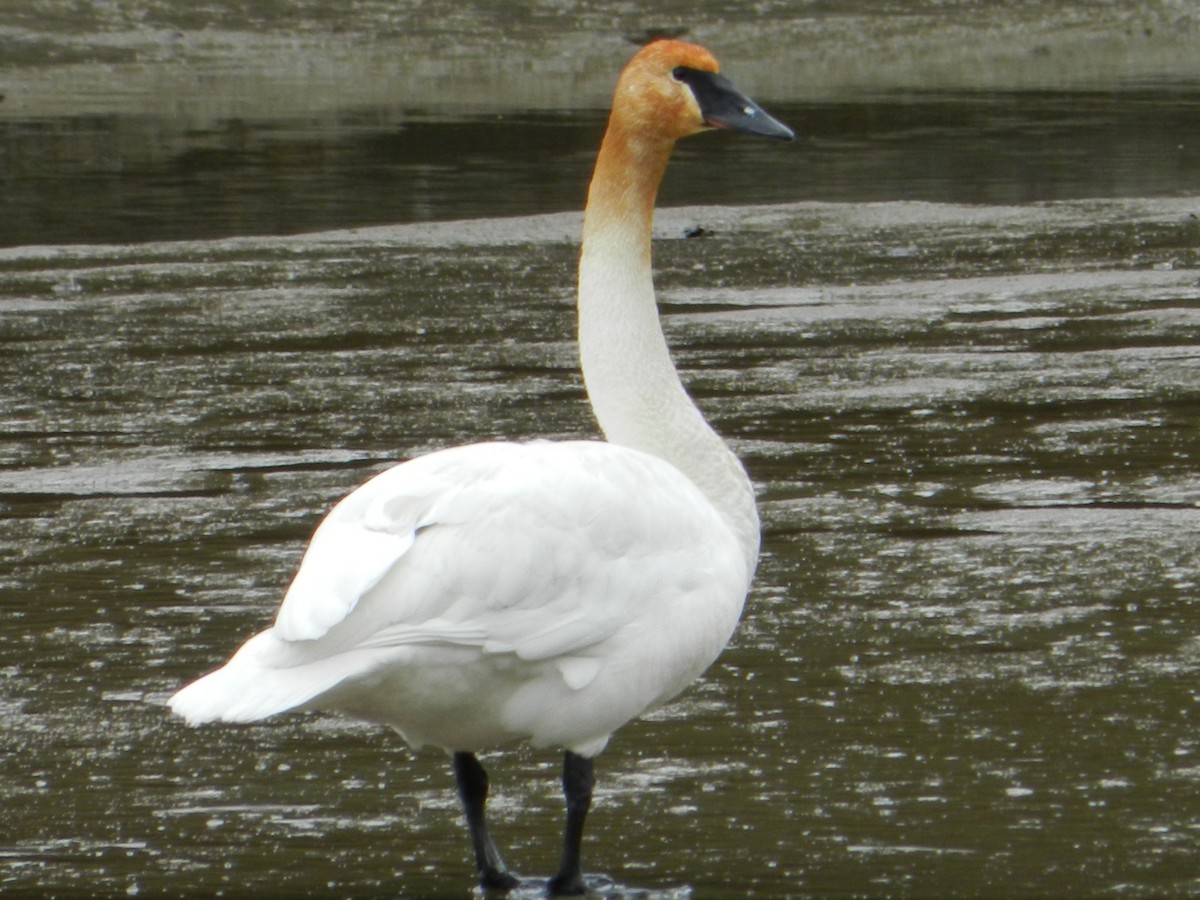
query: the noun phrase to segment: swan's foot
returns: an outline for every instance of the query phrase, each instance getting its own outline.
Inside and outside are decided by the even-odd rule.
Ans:
[[[563,777],[562,781],[567,811],[563,853],[558,872],[547,884],[547,890],[550,896],[579,896],[588,893],[581,869],[581,846],[585,819],[590,808],[594,783],[593,760],[567,750],[564,757]]]
[[[582,876],[577,871],[573,876],[560,874],[553,877],[547,883],[547,894],[552,897],[582,896],[588,893],[588,889]]]
[[[506,893],[518,887],[521,883],[519,878],[504,870],[488,866],[480,872],[480,889],[486,895]]]
[[[453,756],[453,765],[473,847],[481,890],[487,895],[507,893],[519,885],[521,880],[509,873],[487,828],[485,818],[485,808],[488,790],[488,780],[486,772],[473,754],[468,752],[455,752]]]

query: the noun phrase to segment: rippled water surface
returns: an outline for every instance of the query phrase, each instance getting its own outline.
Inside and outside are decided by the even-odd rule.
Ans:
[[[683,148],[665,190],[668,203],[720,203],[664,211],[655,250],[665,325],[690,390],[744,459],[759,489],[765,534],[758,580],[734,643],[702,682],[669,709],[620,731],[598,763],[599,791],[586,847],[590,870],[661,896],[1186,894],[1200,891],[1200,583],[1200,178],[1197,94],[1181,86],[1127,93],[935,95],[782,105],[803,139],[792,147],[706,136]],[[189,729],[166,715],[164,699],[268,621],[322,511],[391,460],[481,438],[594,435],[575,365],[572,270],[578,203],[601,119],[588,113],[406,118],[392,109],[269,126],[140,143],[127,172],[105,167],[115,134],[147,123],[5,120],[7,146],[28,168],[2,187],[10,210],[0,268],[0,574],[6,624],[0,640],[0,889],[30,893],[468,896],[472,886],[468,851],[445,759],[411,754],[392,734],[336,718],[294,715],[254,726]],[[496,833],[518,871],[544,877],[555,865],[561,804],[555,755],[519,750],[490,756]],[[505,212],[549,215],[427,224]]]

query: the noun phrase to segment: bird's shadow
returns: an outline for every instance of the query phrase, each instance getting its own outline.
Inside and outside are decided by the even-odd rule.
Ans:
[[[583,896],[589,900],[692,900],[692,888],[686,885],[670,887],[645,888],[622,884],[605,875],[597,874],[584,877],[587,893]],[[508,891],[489,891],[476,887],[475,897],[485,900],[545,900],[549,896],[547,892],[548,878],[528,877],[522,876],[518,886]]]

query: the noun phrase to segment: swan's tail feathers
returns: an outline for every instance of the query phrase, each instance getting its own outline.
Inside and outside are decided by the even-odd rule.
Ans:
[[[355,673],[336,657],[288,665],[284,660],[287,654],[281,652],[283,642],[269,629],[248,640],[223,667],[189,684],[176,693],[168,702],[172,711],[193,726],[215,721],[241,723],[257,721],[276,714],[303,707]]]

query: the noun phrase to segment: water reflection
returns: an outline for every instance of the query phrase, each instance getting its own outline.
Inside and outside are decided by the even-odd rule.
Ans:
[[[214,238],[240,234],[289,234],[341,227],[524,214],[579,208],[604,119],[603,111],[495,113],[450,118],[396,108],[369,108],[298,119],[224,121],[212,127],[193,128],[186,119],[123,115],[54,119],[0,119],[0,245],[127,242]],[[1177,195],[1200,191],[1200,93],[1184,85],[1159,90],[1076,93],[909,94],[839,102],[782,105],[777,113],[797,126],[802,140],[785,154],[717,135],[683,144],[663,190],[662,202],[741,204],[807,199],[831,201],[917,200],[1003,204],[1100,196]]]

